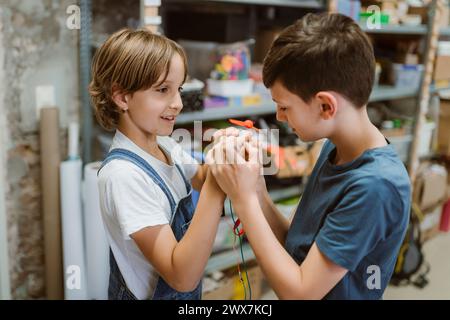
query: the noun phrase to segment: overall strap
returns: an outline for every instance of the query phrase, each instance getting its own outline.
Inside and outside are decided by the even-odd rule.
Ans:
[[[181,176],[185,184],[186,188],[186,191],[188,195],[189,193],[191,188],[191,184],[190,183],[186,178],[181,168],[178,164],[175,164],[175,165],[180,173]]]
[[[176,203],[169,189],[163,180],[150,164],[141,157],[134,153],[125,149],[117,148],[110,151],[105,159],[97,173],[97,175],[104,166],[111,161],[115,159],[125,160],[131,162],[146,172],[151,179],[158,185],[168,198],[171,209],[172,216],[176,207]],[[182,170],[177,166],[178,170]],[[184,179],[184,175],[181,173],[183,176]]]

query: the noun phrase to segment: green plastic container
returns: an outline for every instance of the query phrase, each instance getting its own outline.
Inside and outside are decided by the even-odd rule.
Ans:
[[[359,16],[360,22],[360,23],[365,24],[367,23],[367,19],[376,13],[372,12],[361,12]],[[382,25],[388,25],[390,20],[390,16],[388,14],[382,13],[381,12],[380,21]]]

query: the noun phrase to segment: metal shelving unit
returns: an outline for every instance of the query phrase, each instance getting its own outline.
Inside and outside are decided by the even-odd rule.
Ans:
[[[375,88],[372,93],[370,97],[369,102],[373,102],[389,100],[406,98],[417,97],[419,93],[416,88],[402,87],[398,87],[381,85],[381,86]]]
[[[428,29],[426,25],[415,26],[401,25],[382,25],[380,29],[372,29],[363,24],[360,24],[361,29],[367,33],[374,34],[388,34],[393,35],[391,34],[408,35],[424,35],[427,33]]]
[[[208,109],[201,111],[181,113],[177,118],[177,124],[184,124],[191,123],[195,121],[212,121],[224,119],[232,117],[247,117],[252,116],[272,114],[276,112],[276,105],[272,102],[268,101],[260,105],[244,107],[221,107]],[[370,97],[370,102],[382,101],[387,100],[414,97],[418,97],[418,91],[407,87],[379,86],[374,89]]]
[[[208,109],[201,111],[181,113],[177,118],[176,124],[183,124],[190,123],[194,121],[211,121],[235,117],[235,118],[252,116],[259,115],[271,114],[276,112],[276,105],[270,101],[260,105],[244,107],[220,107]]]
[[[431,8],[429,17],[428,30],[426,37],[425,62],[424,60],[425,72],[422,81],[418,104],[418,109],[415,118],[414,138],[412,143],[409,162],[409,173],[412,187],[414,187],[419,166],[420,160],[418,153],[419,137],[422,127],[426,120],[426,115],[429,105],[433,86],[431,85],[435,59],[437,50],[437,44],[440,36],[442,36],[442,28],[439,27],[439,20],[441,12],[445,4],[443,0],[433,0],[430,4]]]

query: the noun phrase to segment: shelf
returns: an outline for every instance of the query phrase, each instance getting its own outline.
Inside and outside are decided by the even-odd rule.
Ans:
[[[364,24],[360,24],[361,29],[367,33],[376,34],[391,34],[414,35],[425,35],[427,32],[427,26],[425,25],[416,26],[400,25],[381,25],[381,29],[371,29],[367,27],[368,26]]]
[[[324,8],[323,4],[318,0],[170,0],[165,2],[179,3],[184,2],[184,3],[189,2],[195,2],[199,3],[204,2],[227,3],[239,4],[250,5],[258,5],[273,6],[294,7],[301,8],[320,9]]]
[[[369,101],[374,102],[386,100],[406,98],[417,97],[419,93],[417,89],[412,89],[408,87],[399,87],[389,86],[381,85],[383,86],[376,87],[373,91],[370,97]]]
[[[445,27],[447,28],[441,28],[440,33],[441,36],[450,36],[450,27]]]
[[[236,117],[236,118],[243,117],[247,117],[257,115],[271,114],[276,112],[276,106],[273,102],[268,102],[261,105],[256,106],[242,107],[220,107],[208,109],[201,111],[181,113],[177,118],[176,123],[177,125],[180,124],[190,123],[194,121],[211,121],[224,119]]]
[[[288,199],[294,197],[299,196],[302,194],[303,190],[302,186],[292,186],[284,188],[280,189],[268,191],[273,202],[276,202],[281,200]],[[227,199],[224,204],[224,210],[226,215],[231,215],[230,204],[230,203]]]
[[[271,102],[267,102],[259,106],[239,107],[220,107],[208,109],[201,111],[181,113],[177,118],[176,123],[177,125],[191,123],[195,121],[212,121],[230,118],[236,118],[260,115],[272,114],[276,112],[276,105]],[[398,88],[391,86],[386,86],[382,85],[374,89],[370,97],[370,102],[383,101],[383,100],[398,99],[418,96],[418,91],[407,87],[403,88]]]
[[[449,91],[450,93],[450,87],[447,87],[437,88],[433,85],[431,85],[430,88],[430,93],[434,93],[439,92]]]
[[[291,186],[293,187],[289,187],[277,190],[273,190],[269,191],[270,196],[272,200],[272,201],[276,202],[282,200],[301,195],[304,189],[300,186]]]
[[[227,251],[215,254],[211,256],[206,266],[205,270],[205,274],[211,273],[215,271],[223,270],[236,265],[238,260],[241,261],[240,252],[235,251],[231,249]],[[249,244],[245,243],[242,248],[243,248],[243,252],[246,263],[247,262],[254,259],[255,256]],[[239,248],[236,249],[239,250]]]

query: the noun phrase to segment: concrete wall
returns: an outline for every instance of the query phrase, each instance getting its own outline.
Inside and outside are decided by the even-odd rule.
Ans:
[[[56,106],[60,107],[61,135],[62,150],[65,150],[65,128],[69,120],[77,120],[79,116],[78,53],[78,30],[72,30],[66,27],[66,20],[69,16],[65,11],[71,4],[77,4],[77,0],[0,0],[0,73],[4,81],[0,81],[0,127],[2,140],[0,146],[4,155],[0,164],[5,169],[4,186],[6,201],[6,211],[9,253],[9,262],[12,298],[43,298],[45,293],[44,282],[44,259],[42,226],[39,140],[37,129],[35,87],[42,85],[54,86]]]

